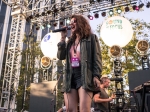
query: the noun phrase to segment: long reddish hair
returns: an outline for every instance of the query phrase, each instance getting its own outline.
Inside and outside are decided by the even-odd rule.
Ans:
[[[80,35],[80,39],[85,38],[86,38],[92,33],[90,24],[89,23],[87,20],[88,19],[86,19],[81,15],[73,15],[72,14],[71,19],[74,18],[76,19],[77,28],[76,32],[73,32],[71,37],[74,41],[76,38],[76,33],[78,33]]]

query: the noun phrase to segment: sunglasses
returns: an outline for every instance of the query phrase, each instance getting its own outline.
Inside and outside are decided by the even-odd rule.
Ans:
[[[76,23],[77,21],[76,20],[72,20],[71,22],[70,20],[70,24]]]

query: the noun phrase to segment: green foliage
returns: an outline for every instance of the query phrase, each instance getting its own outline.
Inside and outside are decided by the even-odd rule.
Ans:
[[[34,39],[36,37],[32,36],[32,37],[25,35],[24,40],[23,38],[24,47],[25,47],[22,52],[21,55],[22,55],[22,59],[21,63],[20,72],[19,82],[18,93],[16,97],[17,99],[17,112],[19,112],[23,109],[24,110],[28,110],[29,108],[30,89],[30,85],[33,81],[33,75],[37,72],[39,72],[40,74],[41,68],[35,68],[35,58],[40,58],[41,55],[42,57],[42,53],[39,46],[39,42],[35,42]]]
[[[122,76],[125,80],[125,84],[124,86],[128,85],[128,77],[126,77],[128,73],[128,72],[132,71],[136,71],[140,69],[142,69],[141,60],[141,56],[136,52],[136,48],[135,47],[138,41],[142,39],[147,40],[149,39],[148,31],[145,31],[148,29],[150,32],[150,23],[148,23],[138,20],[129,19],[129,20],[131,23],[134,31],[132,40],[124,47],[122,49],[122,55],[120,59],[121,59],[122,69]],[[113,64],[113,58],[109,56],[109,50],[110,48],[105,44],[101,38],[100,39],[101,50],[102,56],[103,68],[102,75],[112,75],[110,76],[114,77]],[[109,89],[109,94],[110,94],[115,86],[115,84],[116,83],[112,82]],[[101,33],[100,32],[100,29],[102,25],[100,23],[97,28],[97,32]],[[126,92],[129,93],[128,89]],[[127,100],[129,99],[127,98],[126,98]]]

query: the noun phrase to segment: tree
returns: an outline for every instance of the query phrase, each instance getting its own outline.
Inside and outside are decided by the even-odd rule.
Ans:
[[[150,23],[148,23],[138,20],[129,19],[133,27],[134,32],[132,40],[129,43],[129,44],[122,48],[123,50],[121,59],[122,67],[122,77],[123,77],[125,82],[124,85],[124,86],[128,85],[128,78],[127,76],[128,72],[133,71],[139,70],[142,69],[141,64],[141,59],[140,55],[136,52],[136,48],[135,47],[139,39],[140,40],[148,40],[146,41],[150,42],[150,35],[148,35],[148,31],[150,31]],[[109,56],[109,50],[110,48],[105,44],[101,38],[100,39],[100,44],[101,46],[103,67],[102,75],[109,75],[107,76],[113,77],[114,73],[113,68],[113,58]],[[101,33],[100,32],[101,25],[98,25],[97,30],[97,32]],[[110,88],[112,90],[113,90],[114,85],[113,82]],[[125,97],[128,97],[129,93],[129,91],[127,91],[127,96]],[[113,91],[108,91],[111,93]]]

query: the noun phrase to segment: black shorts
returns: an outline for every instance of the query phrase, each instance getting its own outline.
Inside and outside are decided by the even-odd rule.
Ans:
[[[71,89],[78,89],[82,86],[81,77],[81,67],[75,67],[77,68],[72,68],[72,72],[71,85]]]

